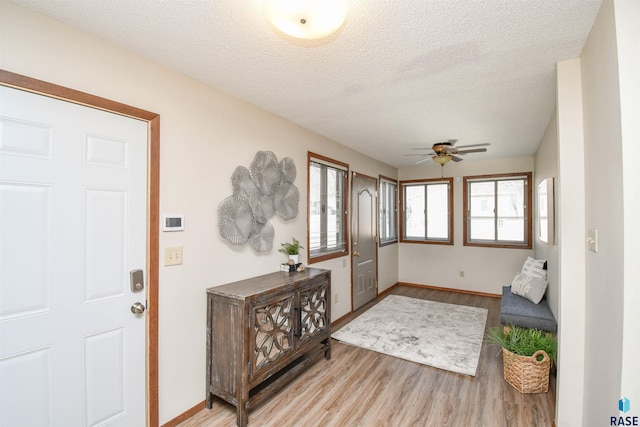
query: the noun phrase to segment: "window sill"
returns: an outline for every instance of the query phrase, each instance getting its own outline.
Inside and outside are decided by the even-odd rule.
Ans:
[[[308,264],[312,264],[329,260],[342,257],[347,256],[349,255],[348,251],[338,251],[340,252],[336,252],[318,255],[308,257]]]
[[[405,239],[401,239],[400,242],[403,243],[424,244],[448,245],[453,245],[453,241],[435,240],[419,240]]]
[[[396,239],[392,239],[394,240],[383,241],[385,242],[381,241],[379,243],[379,247],[382,247],[398,243],[398,240]]]
[[[474,242],[466,241],[462,244],[465,246],[484,247],[496,248],[519,249],[532,249],[532,245],[527,243],[519,244],[502,243],[480,242]]]

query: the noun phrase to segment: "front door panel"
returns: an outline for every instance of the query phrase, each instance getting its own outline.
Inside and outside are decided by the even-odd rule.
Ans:
[[[142,121],[15,89],[0,87],[0,321],[0,425],[77,426],[100,425],[146,425],[145,374],[145,317],[131,313],[130,306],[136,302],[146,303],[146,292],[132,292],[128,272],[146,267],[146,208],[147,123]]]
[[[376,189],[377,181],[372,178],[353,173],[352,186],[352,237],[351,241],[352,247],[352,287],[353,309],[355,310],[377,297],[377,246],[376,242],[377,228]]]

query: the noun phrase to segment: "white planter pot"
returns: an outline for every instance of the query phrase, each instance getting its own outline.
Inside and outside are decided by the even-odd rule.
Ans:
[[[293,255],[289,255],[289,260],[291,260],[295,263],[293,264],[298,264],[299,262],[299,255],[297,254]]]

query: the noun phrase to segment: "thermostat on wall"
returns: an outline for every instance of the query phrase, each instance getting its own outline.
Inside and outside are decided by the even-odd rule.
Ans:
[[[184,231],[184,215],[163,215],[163,231]]]

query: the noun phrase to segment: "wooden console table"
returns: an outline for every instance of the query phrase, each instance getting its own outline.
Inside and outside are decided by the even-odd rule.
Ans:
[[[238,427],[245,427],[248,421],[248,410],[257,405],[279,390],[304,369],[324,356],[328,361],[331,357],[330,328],[331,277],[329,270],[308,268],[302,272],[278,272],[207,289],[207,334],[206,407],[211,409],[215,395],[236,406]]]

